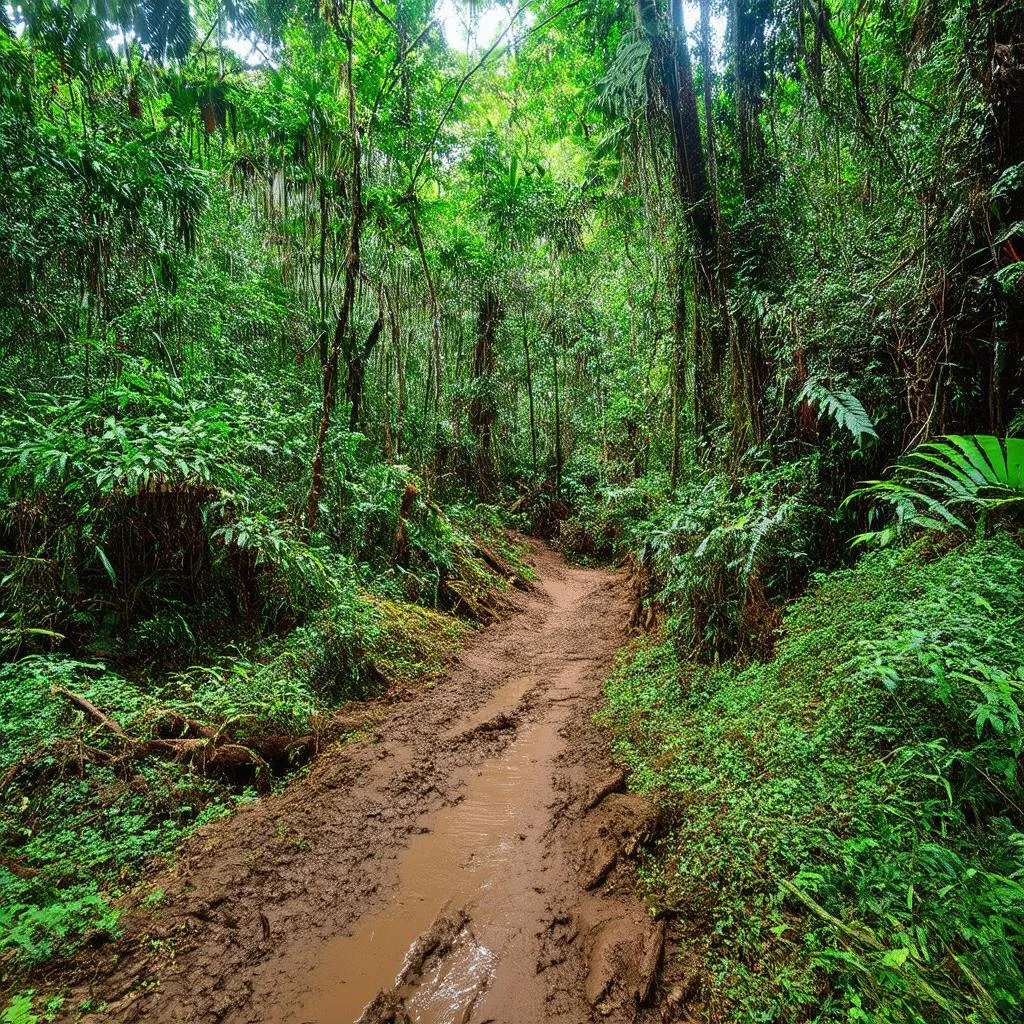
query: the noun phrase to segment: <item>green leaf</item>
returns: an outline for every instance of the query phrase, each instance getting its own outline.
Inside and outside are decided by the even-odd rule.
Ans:
[[[863,444],[865,438],[877,439],[878,436],[871,418],[860,401],[851,392],[843,390],[834,391],[815,378],[810,378],[801,390],[796,399],[797,404],[805,401],[819,406],[822,414],[828,414],[839,427],[848,431],[859,446]]]
[[[881,965],[886,967],[897,968],[902,967],[909,957],[910,953],[909,949],[901,947],[888,950],[881,959]]]
[[[113,587],[116,589],[117,585],[117,577],[114,569],[106,554],[101,546],[95,545],[95,551],[109,578]]]

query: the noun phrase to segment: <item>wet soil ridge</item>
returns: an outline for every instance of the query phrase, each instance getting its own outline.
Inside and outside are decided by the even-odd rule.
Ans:
[[[448,679],[398,702],[368,707],[362,724],[367,739],[323,756],[304,780],[196,835],[173,874],[156,882],[167,894],[157,911],[130,915],[122,940],[94,952],[69,1006],[85,998],[109,1004],[103,1021],[257,1024],[458,1024],[664,1020],[666,1009],[652,1009],[665,932],[637,900],[628,857],[654,826],[655,812],[641,797],[627,794],[592,719],[615,652],[625,639],[631,605],[623,575],[571,567],[539,543],[531,554],[539,583],[516,598],[517,612],[473,637]]]

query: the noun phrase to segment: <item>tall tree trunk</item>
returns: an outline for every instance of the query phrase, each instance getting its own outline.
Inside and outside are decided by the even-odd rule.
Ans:
[[[556,341],[552,348],[553,356],[554,406],[555,432],[555,496],[556,500],[560,498],[562,475],[561,409],[560,404],[558,361],[558,347]]]
[[[701,334],[703,321],[699,313],[702,295],[712,296],[721,294],[717,265],[717,249],[714,217],[710,207],[704,148],[701,137],[695,85],[683,17],[683,0],[671,0],[667,32],[654,0],[636,0],[638,21],[651,46],[669,115],[674,159],[676,192],[679,199],[681,223],[688,225],[696,248],[693,279],[694,317],[694,416],[698,425],[706,421],[707,389],[703,380],[705,350],[712,366],[720,365],[723,346],[717,331],[706,340]],[[676,289],[686,289],[686,274],[676,272]],[[676,298],[676,308],[685,307],[686,295],[679,291]],[[675,452],[673,462],[679,462]]]
[[[765,82],[765,27],[773,12],[773,0],[731,0],[729,11],[735,104],[737,115],[737,144],[744,197],[752,206],[759,197],[762,189],[765,142],[759,119]],[[731,336],[733,392],[733,435],[736,449],[744,449],[751,439],[759,444],[763,438],[762,396],[769,370],[760,341],[760,330],[756,319],[739,312],[731,320]],[[733,276],[732,255],[726,244],[722,249],[723,277],[730,286]],[[762,227],[767,233],[773,229],[768,222]]]
[[[427,376],[433,380],[433,395],[435,411],[439,410],[441,394],[441,356],[440,333],[440,310],[435,286],[427,260],[413,200],[410,206],[410,219],[425,281],[427,285],[431,316],[430,330],[431,348],[430,346],[431,372]]]
[[[526,380],[528,396],[532,471],[535,478],[537,473],[537,434],[535,420],[535,409],[530,349],[528,331],[528,323],[526,315],[526,304],[524,299],[523,308],[523,331],[522,336],[525,358]]]
[[[763,102],[762,96],[765,85],[765,25],[772,15],[773,0],[731,0],[729,13],[737,127],[737,144],[744,195],[751,200],[759,190],[759,180],[764,144],[759,117]]]
[[[670,487],[674,490],[678,482],[681,466],[682,408],[685,396],[685,344],[687,313],[685,270],[687,261],[681,240],[676,242],[676,300],[672,331],[671,372],[671,431],[672,445],[670,467]],[[702,376],[700,366],[702,354],[699,347],[699,337],[695,331],[694,336],[693,370],[694,382],[694,409],[699,434],[700,425]]]
[[[321,179],[319,185],[320,231],[318,261],[318,291],[320,320],[318,345],[321,367],[325,366],[329,356],[327,342],[327,301],[326,272],[327,214],[328,208],[325,182]]]
[[[496,331],[501,315],[501,308],[497,296],[487,289],[480,305],[472,365],[473,393],[469,410],[469,425],[476,441],[476,473],[480,495],[486,498],[492,494],[495,482],[495,470],[493,444],[493,428],[496,418],[496,407],[492,389],[491,377],[494,370],[494,344]]]
[[[383,312],[379,310],[377,318],[363,346],[350,352],[346,359],[346,399],[350,405],[349,432],[357,432],[360,416],[364,381],[367,363],[378,341],[383,329]]]
[[[666,34],[655,0],[636,0],[638,21],[651,47],[670,118],[677,193],[691,209],[689,216],[702,254],[705,258],[714,252],[713,226],[706,203],[708,189],[703,145],[701,139],[694,81],[682,11],[682,0],[671,0],[671,21]]]
[[[398,313],[398,303],[395,295],[385,291],[384,295],[387,309],[390,328],[391,349],[395,360],[396,396],[396,415],[392,448],[392,457],[396,459],[401,455],[403,443],[405,404],[405,378],[404,355],[402,347],[402,331]]]
[[[991,155],[992,174],[996,179],[1010,168],[1024,164],[1024,13],[1019,3],[1000,3],[996,0],[984,0],[978,12],[987,26],[986,67],[982,77],[991,114],[985,146]],[[987,428],[991,432],[1006,434],[1014,413],[1024,402],[1024,293],[1019,282],[1014,290],[1000,298],[1000,315],[993,316],[986,340],[988,388]],[[1003,195],[994,213],[984,206],[982,216],[987,221],[983,230],[990,238],[1001,237],[1000,245],[990,244],[994,265],[988,271],[1019,265],[1024,255],[1024,189],[1019,187]]]
[[[359,127],[356,116],[356,98],[353,68],[352,7],[350,3],[346,38],[348,103],[349,123],[351,134],[351,174],[350,178],[351,210],[345,266],[343,297],[324,374],[323,399],[314,457],[311,468],[311,481],[306,514],[306,527],[310,532],[316,529],[323,486],[325,448],[335,396],[341,356],[352,315],[360,267],[361,238],[365,213],[361,189],[361,144]]]
[[[711,57],[710,0],[700,0],[700,57],[702,68],[702,85],[707,151],[708,185],[716,231],[720,233],[721,229],[719,210],[717,156],[713,108],[713,75]]]

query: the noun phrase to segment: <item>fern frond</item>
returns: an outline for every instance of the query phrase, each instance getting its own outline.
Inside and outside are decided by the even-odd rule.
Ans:
[[[651,56],[650,42],[642,32],[634,31],[624,35],[604,76],[597,81],[599,101],[607,112],[616,115],[626,115],[631,111],[642,107],[648,101],[647,88],[648,68]]]
[[[817,378],[810,378],[806,383],[797,397],[797,403],[806,402],[819,408],[819,418],[827,414],[840,428],[849,432],[858,446],[862,446],[865,438],[877,439],[878,436],[873,422],[861,402],[851,392],[843,390],[833,391]]]

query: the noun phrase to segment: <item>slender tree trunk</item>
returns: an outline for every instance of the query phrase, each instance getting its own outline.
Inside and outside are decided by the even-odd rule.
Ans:
[[[554,342],[552,351],[553,355],[554,408],[555,428],[555,495],[556,501],[560,497],[562,474],[561,412],[560,407],[558,360],[558,345]]]
[[[358,428],[361,410],[364,382],[367,363],[378,341],[383,328],[383,312],[379,310],[377,318],[364,345],[360,348],[353,351],[346,360],[346,398],[350,406],[349,431],[355,433]]]
[[[413,203],[410,207],[410,219],[425,281],[427,285],[431,314],[430,336],[431,340],[430,356],[433,381],[433,396],[436,411],[440,408],[441,388],[441,355],[440,332],[440,313],[436,290],[426,257],[421,234]]]
[[[321,366],[325,366],[328,358],[327,335],[327,303],[326,270],[327,214],[327,200],[325,184],[321,179],[319,191],[320,229],[318,264],[318,290],[320,319],[318,344]]]
[[[397,419],[398,441],[396,445],[396,451],[404,451],[404,433],[408,404],[408,392],[406,380],[406,371],[409,355],[413,349],[413,333],[411,327],[406,334],[406,344],[404,348],[401,347],[401,339],[399,339],[400,355],[397,367],[398,398]]]
[[[744,198],[752,203],[760,196],[764,146],[764,137],[759,120],[765,77],[765,27],[771,12],[770,4],[748,0],[732,0],[729,7],[735,105],[737,116],[737,143]],[[730,321],[733,388],[733,429],[734,449],[741,452],[750,442],[760,443],[763,437],[763,418],[760,406],[762,393],[769,370],[761,344],[757,319],[739,311]],[[724,242],[721,246],[721,271],[726,287],[731,285],[734,273],[730,246]]]
[[[702,86],[707,148],[707,163],[709,192],[716,232],[720,235],[721,225],[719,210],[717,162],[715,128],[713,106],[713,76],[711,60],[710,21],[710,0],[700,0],[700,56],[702,68]]]
[[[685,395],[685,341],[687,314],[685,270],[687,263],[681,240],[676,247],[676,302],[672,333],[671,372],[671,428],[672,446],[670,468],[670,487],[674,490],[678,483],[681,465],[682,408]],[[694,398],[695,416],[699,417],[701,404],[698,398],[701,385],[700,358],[696,331],[693,372],[694,378]]]
[[[480,305],[477,334],[474,347],[472,372],[474,389],[469,411],[469,424],[476,440],[477,481],[480,493],[485,499],[492,494],[495,482],[495,472],[493,442],[493,429],[496,418],[496,410],[491,379],[494,369],[494,346],[496,330],[501,316],[501,308],[497,296],[488,289],[484,295]]]
[[[712,336],[708,346],[702,335],[700,307],[702,294],[715,295],[720,293],[717,269],[717,250],[715,222],[710,208],[704,149],[700,132],[696,93],[683,16],[683,0],[670,0],[670,20],[666,34],[655,0],[636,0],[638,21],[651,46],[659,72],[662,91],[669,112],[675,169],[675,184],[681,210],[681,222],[689,225],[696,248],[693,279],[694,327],[693,395],[695,420],[699,434],[705,418],[706,389],[702,380],[704,369],[703,349],[708,348],[711,368],[720,364],[723,345],[717,335]],[[677,248],[676,308],[685,307],[686,274],[681,271],[679,252]],[[679,336],[674,334],[674,346],[679,349]],[[678,455],[674,450],[673,463],[678,463]],[[676,314],[677,326],[684,320]]]
[[[402,331],[398,313],[397,296],[384,292],[390,328],[391,346],[395,362],[395,373],[397,394],[396,399],[396,416],[392,449],[393,458],[397,459],[401,453],[404,428],[405,398],[405,373],[402,346]]]
[[[351,211],[345,267],[343,297],[324,374],[323,399],[314,457],[311,468],[311,481],[306,514],[306,527],[310,532],[316,529],[323,486],[325,448],[335,396],[341,356],[352,315],[360,267],[361,237],[365,212],[362,201],[361,182],[361,144],[359,127],[356,116],[356,99],[353,68],[352,8],[349,4],[348,32],[346,36],[348,108],[351,137],[351,175],[350,179]]]
[[[535,478],[537,474],[537,435],[535,421],[535,410],[531,360],[528,331],[528,324],[526,316],[526,304],[524,299],[523,310],[523,331],[522,335],[525,359],[526,379],[528,396],[532,470]]]

